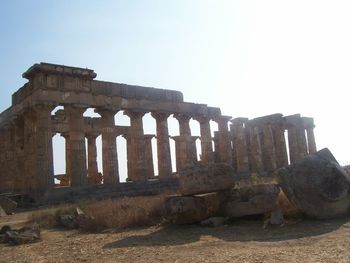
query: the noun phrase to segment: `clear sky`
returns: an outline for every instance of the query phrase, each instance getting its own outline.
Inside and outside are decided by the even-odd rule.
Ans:
[[[297,113],[315,118],[316,127],[315,132],[318,148],[329,147],[341,164],[350,163],[348,152],[350,147],[349,100],[348,90],[350,83],[350,1],[346,0],[296,0],[292,1],[274,0],[255,1],[251,0],[211,0],[109,0],[93,1],[83,0],[3,0],[0,9],[0,89],[0,111],[10,106],[11,96],[25,81],[20,75],[33,63],[46,62],[92,68],[98,74],[97,79],[182,91],[186,101],[206,104],[219,107],[225,115],[251,118],[274,113],[291,114]]]

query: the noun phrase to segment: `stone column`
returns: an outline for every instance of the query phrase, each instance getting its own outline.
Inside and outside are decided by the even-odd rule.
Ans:
[[[64,137],[65,141],[65,154],[66,170],[66,180],[61,179],[61,185],[68,186],[66,185],[71,185],[71,173],[70,175],[71,169],[71,158],[70,153],[71,153],[69,137],[69,132],[65,132],[67,133],[61,133],[61,136]]]
[[[272,129],[271,130],[271,125],[267,123],[261,125],[263,141],[262,146],[262,158],[263,164],[265,171],[270,171],[270,172],[275,170],[277,166],[276,165],[276,159],[275,146]]]
[[[275,123],[277,124],[273,125],[273,130],[275,141],[276,162],[277,169],[288,165],[288,157],[286,144],[285,135],[285,128],[283,124],[281,123]]]
[[[290,158],[290,162],[293,163],[304,158],[307,154],[307,148],[305,130],[304,125],[301,118],[299,114],[295,115],[293,115],[285,117],[287,123],[288,135],[289,148]]]
[[[24,112],[23,116],[24,120],[24,171],[26,171],[25,178],[27,182],[26,188],[27,192],[35,191],[36,185],[36,181],[35,150],[35,126],[36,118],[34,110],[29,110]],[[8,140],[4,140],[4,152],[8,153],[7,144]],[[4,138],[6,138],[6,131],[4,128]],[[6,160],[6,153],[3,158]],[[6,162],[4,167],[6,169]]]
[[[144,135],[145,149],[145,155],[147,167],[147,178],[150,179],[154,178],[154,170],[153,159],[152,144],[152,140],[154,137],[154,135]]]
[[[194,151],[195,153],[195,149],[192,148],[196,145],[194,145],[191,138],[191,133],[189,124],[189,120],[192,118],[189,115],[176,113],[178,114],[174,114],[174,117],[178,120],[179,124],[179,128],[180,134],[179,136],[172,137],[175,139],[176,145],[176,155],[177,171],[179,171],[189,166],[193,165],[194,161],[193,156]]]
[[[13,181],[14,181],[14,186],[13,191],[18,192],[24,192],[22,191],[26,188],[27,182],[24,176],[23,176],[26,172],[24,169],[24,156],[24,124],[23,117],[21,116],[17,116],[12,122],[13,129],[13,133],[14,167],[14,172],[11,176]]]
[[[157,135],[156,134],[157,142],[157,148],[158,168],[158,173],[159,179],[168,178],[172,173],[171,156],[170,151],[169,136],[167,119],[170,115],[167,113],[153,112],[151,113],[152,117],[156,119],[156,123]]]
[[[116,139],[115,124],[114,116],[119,111],[115,109],[96,109],[95,111],[101,115],[101,121],[100,123],[102,131],[102,154],[103,176],[103,184],[114,184],[119,183],[119,173],[117,151]]]
[[[145,152],[145,148],[144,137],[142,117],[144,116],[145,112],[133,111],[125,111],[124,114],[130,117],[130,124],[129,132],[128,136],[130,136],[130,153],[131,159],[130,161],[128,157],[128,162],[131,161],[132,159],[132,164],[130,165],[132,168],[132,177],[131,175],[133,181],[147,181],[147,168]]]
[[[214,160],[215,162],[219,162],[220,158],[219,157],[219,143],[218,136],[219,138],[218,131],[214,131],[214,135],[213,139],[214,145]]]
[[[35,166],[36,185],[33,190],[40,192],[47,191],[54,186],[53,156],[52,139],[51,111],[54,109],[54,106],[50,104],[41,104],[34,106],[34,109],[36,117],[35,128],[35,161],[36,159]]]
[[[251,171],[254,172],[262,172],[264,169],[262,159],[262,155],[261,144],[259,134],[259,130],[257,126],[248,123],[250,139],[250,161]]]
[[[100,179],[98,175],[97,156],[96,138],[97,138],[99,134],[97,133],[88,133],[86,137],[87,137],[88,145],[88,182],[90,185],[101,184]]]
[[[128,176],[127,181],[134,181],[132,167],[133,162],[131,152],[132,148],[131,147],[131,141],[130,136],[127,135],[129,134],[123,134],[122,136],[126,139],[126,143],[127,159],[127,170]]]
[[[214,162],[214,155],[212,145],[212,140],[210,126],[210,118],[205,116],[198,116],[194,118],[199,122],[200,126],[200,130],[201,150],[201,161],[205,164],[211,163]]]
[[[308,142],[309,154],[312,154],[317,152],[316,144],[315,139],[314,132],[314,128],[310,128],[310,127],[306,129]]]
[[[236,118],[231,121],[232,122],[233,144],[235,155],[236,171],[239,172],[245,172],[249,171],[249,165],[248,152],[246,138],[245,125],[249,119],[245,118]]]
[[[307,139],[308,149],[309,154],[315,153],[317,151],[315,139],[314,133],[314,129],[315,127],[313,118],[308,118],[304,117],[303,120],[305,127],[307,135]]]
[[[189,152],[188,157],[189,155],[189,159],[192,164],[196,164],[198,162],[197,153],[196,140],[200,137],[196,136],[190,136],[189,139],[189,145],[188,143],[189,148],[188,150]]]
[[[175,142],[175,146],[176,164],[176,171],[178,172],[182,170],[185,167],[184,158],[182,158],[182,154],[183,150],[182,142],[183,138],[179,136],[171,136],[171,140],[172,138]]]
[[[65,111],[67,112],[69,127],[69,147],[68,147],[70,151],[69,155],[70,163],[68,173],[71,177],[71,187],[79,186],[83,186],[87,184],[87,178],[86,155],[85,139],[84,126],[84,121],[83,114],[87,108],[79,105],[65,105]]]
[[[231,142],[228,129],[228,121],[232,118],[229,116],[220,116],[214,119],[214,121],[218,123],[218,134],[219,154],[219,162],[223,162],[232,165],[232,153]]]

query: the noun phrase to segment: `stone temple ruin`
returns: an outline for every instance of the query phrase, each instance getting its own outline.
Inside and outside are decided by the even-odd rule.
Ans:
[[[141,189],[151,181],[170,181],[173,175],[172,160],[176,160],[176,172],[195,164],[224,163],[231,165],[238,176],[245,177],[255,173],[261,176],[268,175],[277,168],[293,163],[316,151],[313,119],[294,115],[284,117],[281,113],[252,119],[223,116],[219,108],[210,107],[204,104],[184,102],[182,92],[93,80],[97,75],[94,70],[43,63],[32,65],[22,76],[29,81],[12,95],[12,106],[0,114],[0,193],[18,193],[27,194],[37,197],[53,194],[63,188],[77,189],[89,185],[102,184],[98,187],[114,185],[141,185]],[[66,156],[66,174],[60,176],[61,186],[55,185],[52,138],[57,133],[64,137]],[[120,184],[116,141],[117,136],[124,136],[127,141],[127,158],[128,182]],[[192,136],[189,122],[191,118],[199,122],[200,128],[201,159],[197,161],[196,136]],[[149,112],[156,121],[156,135],[145,135],[143,128],[143,116]],[[179,124],[179,136],[169,137],[167,118],[171,115],[176,118]],[[102,134],[102,157],[103,175],[99,174],[97,163],[96,138]],[[122,110],[130,119],[130,126],[115,125],[115,114]],[[153,136],[157,141],[158,176],[154,177],[153,157],[151,143]],[[85,117],[83,112],[92,107],[101,117]],[[172,158],[170,148],[170,138],[175,141],[176,156]],[[210,120],[217,122],[218,129],[212,137]],[[52,114],[56,106],[65,107]]]

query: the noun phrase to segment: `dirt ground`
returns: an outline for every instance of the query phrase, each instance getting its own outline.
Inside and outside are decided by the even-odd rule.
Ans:
[[[77,230],[47,229],[42,230],[43,241],[37,243],[15,246],[0,244],[0,262],[138,262],[290,262],[350,262],[350,218],[344,219],[321,221],[313,221],[305,220],[290,222],[282,227],[269,227],[262,229],[262,220],[238,220],[226,225],[213,228],[203,227],[197,225],[185,226],[149,227],[129,229],[121,231],[106,230],[102,233],[94,234],[79,233]],[[20,225],[28,214],[23,213],[11,216],[0,218],[0,226],[7,224]]]

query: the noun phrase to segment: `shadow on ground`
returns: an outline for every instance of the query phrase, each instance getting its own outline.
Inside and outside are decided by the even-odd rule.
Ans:
[[[288,224],[282,227],[278,226],[270,226],[263,230],[261,220],[237,220],[228,225],[219,226],[214,228],[202,227],[198,225],[176,226],[172,226],[164,227],[145,235],[137,235],[131,236],[106,244],[103,248],[107,249],[140,246],[172,246],[188,244],[199,241],[202,236],[211,236],[216,241],[219,239],[228,242],[240,241],[241,242],[253,241],[266,242],[272,242],[297,239],[307,237],[314,237],[332,232],[338,229],[345,224],[346,227],[350,227],[350,218],[342,219],[320,221],[304,220],[292,224]]]

